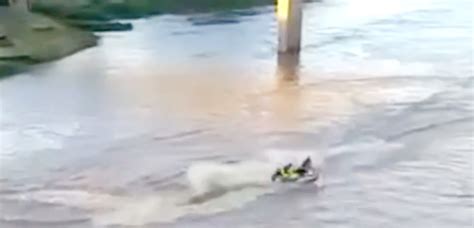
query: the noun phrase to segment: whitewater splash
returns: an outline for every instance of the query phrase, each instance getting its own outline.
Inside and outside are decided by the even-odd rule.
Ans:
[[[263,158],[254,160],[228,163],[206,162],[195,163],[188,169],[187,176],[189,183],[195,197],[200,197],[204,196],[204,200],[209,197],[216,194],[220,195],[230,191],[251,187],[267,187],[272,183],[270,178],[277,168],[284,166],[290,163],[296,165],[300,165],[306,158],[310,157],[317,172],[321,171],[323,164],[321,156],[316,156],[313,151],[305,151],[269,150],[264,153]]]
[[[271,150],[265,152],[263,158],[237,162],[222,162],[212,161],[191,163],[185,176],[189,187],[183,189],[162,191],[137,195],[125,194],[113,194],[80,190],[41,190],[34,192],[30,192],[19,195],[12,195],[9,199],[38,202],[83,209],[90,212],[91,221],[98,226],[122,225],[137,226],[153,223],[161,223],[172,222],[179,218],[189,215],[207,215],[237,209],[265,194],[277,191],[271,180],[271,176],[277,167],[288,163],[299,164],[309,155],[318,167],[322,166],[321,158],[308,151],[293,151]]]
[[[270,177],[274,171],[274,166],[267,162],[257,161],[242,161],[244,162],[230,163],[202,162],[192,165],[187,172],[187,176],[189,183],[194,195],[195,202],[200,202],[209,198],[213,198],[231,191],[251,187],[264,187],[270,184]]]

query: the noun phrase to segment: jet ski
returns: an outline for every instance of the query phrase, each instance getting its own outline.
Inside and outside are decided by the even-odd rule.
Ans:
[[[319,177],[319,175],[316,171],[312,164],[311,157],[307,157],[300,166],[296,166],[290,163],[280,168],[278,168],[272,176],[271,179],[274,182],[282,182],[289,183],[287,182],[308,183],[313,183],[317,181]]]

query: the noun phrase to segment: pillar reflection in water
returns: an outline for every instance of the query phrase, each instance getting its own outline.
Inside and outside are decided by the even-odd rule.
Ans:
[[[276,79],[276,87],[268,100],[268,110],[270,114],[267,120],[265,127],[270,131],[291,131],[303,128],[301,119],[303,114],[304,102],[303,90],[298,86],[299,78],[299,55],[292,53],[279,53],[277,58]]]
[[[277,64],[278,62],[277,69],[277,76],[280,82],[298,82],[299,78],[299,68],[300,58],[299,54],[295,53],[279,53],[277,59],[278,57]]]

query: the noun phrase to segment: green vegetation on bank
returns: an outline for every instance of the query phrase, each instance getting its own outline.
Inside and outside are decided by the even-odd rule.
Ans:
[[[33,11],[62,19],[64,22],[82,29],[94,31],[117,31],[132,30],[132,24],[114,21],[116,19],[128,19],[146,17],[150,15],[172,13],[183,14],[201,12],[227,11],[238,9],[243,9],[251,7],[271,4],[276,0],[66,0],[36,0],[33,5]]]
[[[187,13],[204,12],[221,11],[237,9],[242,9],[250,7],[272,4],[276,0],[70,0],[66,1],[52,0],[37,0],[33,6],[33,10],[39,12],[54,16],[77,20],[79,19],[84,20],[105,21],[115,19],[137,18],[154,14],[177,13]]]

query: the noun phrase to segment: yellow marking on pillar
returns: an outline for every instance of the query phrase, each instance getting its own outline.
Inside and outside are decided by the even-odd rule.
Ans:
[[[277,0],[277,15],[279,19],[284,20],[288,19],[290,10],[290,1],[292,0]]]

